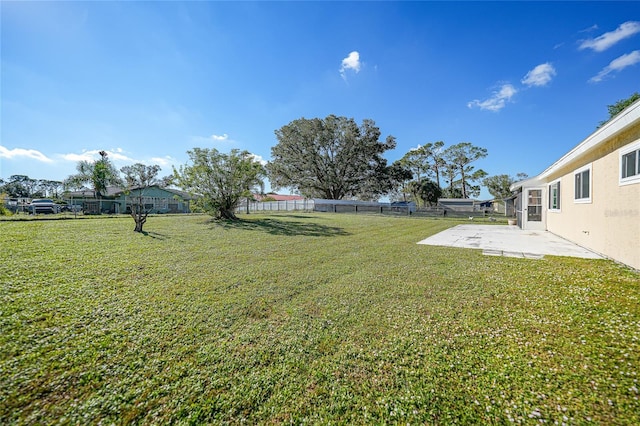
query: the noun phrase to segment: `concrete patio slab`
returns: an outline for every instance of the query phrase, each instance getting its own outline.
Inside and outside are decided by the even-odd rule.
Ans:
[[[458,225],[421,241],[417,244],[453,247],[482,249],[484,255],[516,257],[534,259],[540,259],[545,255],[564,256],[595,259],[604,258],[599,255],[547,231],[532,231],[522,230],[516,226],[498,225]]]

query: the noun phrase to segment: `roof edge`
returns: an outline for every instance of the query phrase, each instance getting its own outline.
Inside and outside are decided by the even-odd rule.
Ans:
[[[640,99],[639,99],[611,119],[581,142],[571,150],[537,176],[536,179],[543,179],[569,163],[585,154],[597,146],[613,137],[621,132],[628,126],[640,121]]]

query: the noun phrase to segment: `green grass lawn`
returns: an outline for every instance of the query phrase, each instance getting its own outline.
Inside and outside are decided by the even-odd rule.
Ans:
[[[286,215],[249,215],[240,223],[214,223],[204,216],[150,216],[143,235],[134,232],[131,217],[82,220],[0,221],[0,424],[247,423],[475,423],[640,424],[640,274],[609,261],[552,257],[536,260],[483,256],[480,251],[416,245],[423,239],[457,223],[451,220],[303,213]]]

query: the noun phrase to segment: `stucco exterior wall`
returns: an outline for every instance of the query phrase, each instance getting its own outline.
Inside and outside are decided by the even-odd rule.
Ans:
[[[636,143],[640,140],[640,125],[636,125],[604,143],[546,178],[548,184],[560,178],[560,211],[547,210],[547,229],[552,232],[587,248],[640,270],[640,182],[626,185],[620,185],[620,151],[626,147]],[[581,168],[591,164],[591,203],[579,203],[574,200],[574,173]],[[548,208],[548,198],[545,203]]]

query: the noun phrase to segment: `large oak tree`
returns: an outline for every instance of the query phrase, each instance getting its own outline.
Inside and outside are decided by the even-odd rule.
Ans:
[[[359,125],[351,118],[330,115],[323,119],[318,118],[308,119],[302,118],[295,120],[275,131],[278,142],[271,150],[272,160],[267,167],[272,188],[292,188],[304,196],[331,199],[341,199],[348,197],[367,199],[374,199],[389,191],[389,170],[386,159],[381,156],[385,151],[395,148],[395,137],[389,136],[383,141],[379,140],[381,133],[373,120],[366,119]]]

